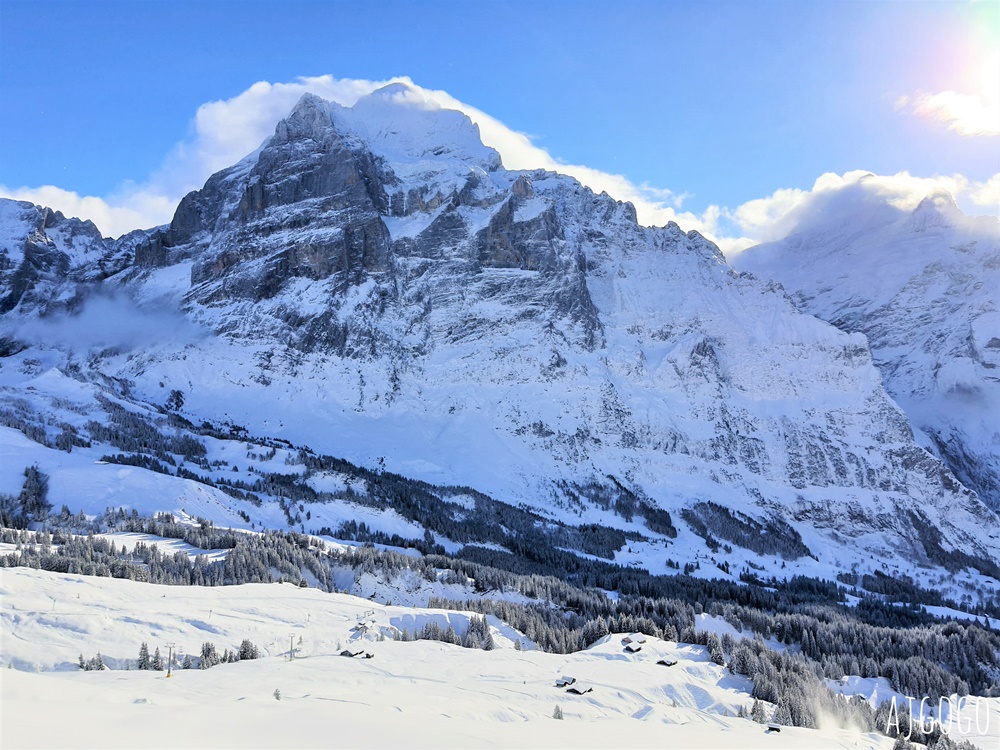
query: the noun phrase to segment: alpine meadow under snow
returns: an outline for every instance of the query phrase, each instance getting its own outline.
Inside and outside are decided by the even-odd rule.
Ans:
[[[433,104],[416,87],[393,83],[346,107],[306,94],[259,148],[182,200],[170,224],[106,239],[94,225],[26,202],[0,202],[0,534],[4,745],[289,746],[347,745],[891,747],[896,734],[947,749],[961,738],[946,731],[962,700],[988,713],[1000,695],[1000,566],[1000,388],[1000,234],[995,220],[970,219],[940,194],[905,212],[860,182],[827,196],[826,220],[736,257],[735,270],[712,243],[677,226],[641,227],[632,207],[555,172],[507,170],[466,115]],[[177,654],[171,679],[137,665],[140,644]],[[999,714],[991,730],[957,721],[977,743],[996,742]],[[54,712],[67,721],[40,735],[32,727]],[[908,696],[925,724],[909,726]],[[553,685],[567,673],[587,689]],[[149,738],[151,724],[173,731]]]

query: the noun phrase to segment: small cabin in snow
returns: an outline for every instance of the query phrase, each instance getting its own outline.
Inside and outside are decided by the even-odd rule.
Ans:
[[[343,649],[339,655],[345,657],[352,658],[366,654],[364,650],[352,651],[349,649]]]
[[[583,695],[593,691],[593,687],[583,685],[579,683],[575,683],[577,684],[572,685],[567,688],[566,692],[578,695]]]
[[[568,676],[562,676],[555,681],[555,686],[560,688],[567,687],[575,683],[576,679],[572,677]]]
[[[625,651],[632,653],[636,653],[642,650],[642,644],[633,641],[625,645]]]
[[[658,665],[669,667],[675,666],[678,662],[674,660],[665,659],[661,659],[657,661]]]

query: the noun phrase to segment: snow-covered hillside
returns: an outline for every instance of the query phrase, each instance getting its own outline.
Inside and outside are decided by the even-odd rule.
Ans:
[[[1000,227],[995,218],[965,216],[947,193],[929,196],[910,212],[875,197],[863,182],[843,189],[836,199],[842,209],[782,240],[753,248],[734,258],[736,266],[761,278],[779,280],[800,308],[849,332],[865,334],[890,395],[903,407],[926,447],[941,457],[958,478],[994,508],[1000,507]]]
[[[85,470],[103,478],[91,483],[60,474],[55,502],[96,513],[119,501],[150,463],[150,440],[176,465],[158,467],[189,482],[192,459],[201,478],[240,480],[243,492],[258,476],[257,447],[287,440],[286,471],[307,482],[330,483],[346,494],[349,477],[329,471],[317,478],[293,445],[451,488],[467,487],[564,523],[616,525],[688,560],[692,540],[714,540],[778,558],[815,558],[834,569],[896,565],[958,568],[1000,558],[1000,520],[915,441],[905,415],[885,391],[864,339],[798,312],[777,289],[734,273],[712,244],[675,226],[641,228],[632,208],[551,172],[507,172],[464,115],[432,106],[404,85],[392,85],[346,108],[307,95],[260,148],[183,199],[170,225],[130,235],[105,247],[107,274],[79,274],[94,261],[66,254],[73,304],[41,311],[24,305],[5,314],[0,383],[11,403],[3,423],[91,459]],[[263,511],[234,492],[201,490],[200,508],[219,503],[219,519],[319,529],[316,506],[276,509],[271,491]],[[33,453],[4,439],[6,485],[13,492],[26,463],[55,464],[41,446]],[[127,482],[109,485],[110,469],[91,462],[123,449],[137,467]],[[156,480],[164,491],[186,498],[193,488]],[[623,496],[643,512],[609,512]],[[184,457],[185,435],[203,444]],[[0,237],[19,237],[8,225]]]
[[[661,747],[665,741],[677,747],[806,748],[890,748],[891,739],[831,725],[817,730],[783,727],[779,733],[734,714],[751,706],[750,682],[711,662],[705,648],[647,638],[638,653],[626,653],[619,633],[569,656],[515,649],[502,624],[490,618],[497,648],[489,652],[430,641],[396,642],[378,636],[431,620],[450,621],[459,629],[469,614],[399,608],[342,595],[278,584],[217,588],[171,587],[9,568],[0,576],[2,645],[0,744],[6,747],[320,747]],[[244,638],[264,649],[262,659],[191,670],[175,668],[169,680],[163,671],[123,671],[126,660],[135,660],[143,641],[166,657],[169,642],[181,656],[199,653],[203,642],[234,650]],[[82,650],[87,659],[98,651],[114,671],[83,672],[74,666]],[[578,696],[554,685],[561,676],[576,678],[578,688],[593,690]],[[375,654],[373,659],[340,657],[341,649]],[[552,719],[557,706],[566,718]],[[297,658],[287,661],[291,643]]]

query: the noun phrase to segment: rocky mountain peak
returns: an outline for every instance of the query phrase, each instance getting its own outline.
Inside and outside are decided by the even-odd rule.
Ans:
[[[930,194],[924,197],[908,217],[907,227],[910,231],[919,232],[934,228],[948,228],[958,226],[964,223],[965,215],[958,207],[953,197],[949,192],[942,190]]]
[[[281,120],[277,125],[273,136],[268,146],[277,146],[301,139],[311,139],[321,142],[329,138],[334,131],[333,112],[339,105],[326,101],[311,93],[306,93],[300,99],[287,117]]]
[[[401,82],[387,85],[358,100],[345,115],[349,125],[366,141],[373,151],[390,162],[439,162],[460,162],[464,171],[474,166],[490,171],[502,167],[499,154],[482,143],[478,126],[463,112],[448,108],[413,87]]]
[[[65,217],[61,212],[26,202],[0,199],[0,315],[16,309],[42,311],[58,304],[56,289],[68,287],[68,278],[81,279],[103,276],[101,263],[109,251],[110,244],[91,221]]]

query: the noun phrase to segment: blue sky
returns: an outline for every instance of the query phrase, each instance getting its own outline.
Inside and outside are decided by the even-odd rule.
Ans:
[[[732,218],[740,206],[783,190],[809,191],[822,174],[869,170],[881,175],[958,176],[967,181],[963,206],[996,213],[1000,186],[1000,134],[991,119],[1000,45],[1000,2],[983,2],[621,1],[449,2],[139,1],[1,0],[0,16],[0,183],[4,194],[28,197],[42,185],[122,204],[199,136],[193,119],[201,104],[237,97],[258,81],[286,84],[306,75],[377,81],[405,75],[424,88],[443,91],[526,135],[556,160],[619,175],[697,226],[713,206]],[[165,196],[159,207],[136,209],[143,217],[179,196]],[[729,224],[716,230],[747,234],[747,227]]]

